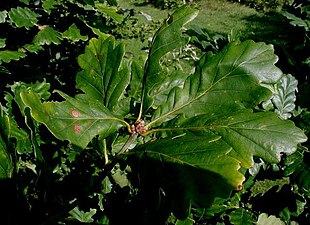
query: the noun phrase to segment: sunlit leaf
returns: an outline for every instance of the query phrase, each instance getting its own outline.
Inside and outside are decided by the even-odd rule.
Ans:
[[[256,224],[259,225],[285,225],[285,223],[278,218],[272,215],[268,217],[269,216],[265,213],[263,213],[259,215],[258,220]]]
[[[32,11],[28,8],[27,7],[21,8],[22,7],[18,7],[16,8],[12,8],[9,13],[8,12],[11,21],[18,27],[24,27],[27,29],[28,29],[36,25],[37,25],[38,19],[36,18],[40,17],[40,15]]]
[[[73,23],[68,29],[69,30],[64,31],[62,35],[62,37],[70,40],[74,42],[76,42],[80,40],[86,41],[88,39],[88,35],[84,36],[80,34],[80,31],[77,26]]]
[[[23,52],[17,51],[6,50],[2,50],[4,51],[0,51],[0,65],[3,62],[8,63],[12,61],[13,60],[17,61],[21,58],[27,57],[25,56],[27,55]]]
[[[167,99],[155,112],[152,118],[152,122],[147,126],[157,126],[164,122],[173,118],[182,113],[187,117],[203,114],[213,115],[230,113],[245,108],[252,108],[263,100],[268,100],[271,96],[271,91],[261,86],[261,83],[270,84],[277,82],[283,73],[273,64],[277,61],[277,56],[273,54],[273,46],[262,43],[256,43],[252,41],[246,41],[240,44],[233,43],[229,45],[218,54],[212,57],[204,57],[200,62],[194,74],[188,77],[184,84],[183,88],[175,87],[169,94]]]
[[[246,112],[230,116],[225,119],[221,119],[213,122],[209,120],[207,128],[214,131],[223,138],[224,141],[234,149],[230,154],[232,156],[242,162],[242,166],[249,168],[253,166],[253,156],[259,157],[271,163],[277,163],[280,161],[282,153],[291,154],[296,151],[298,143],[305,142],[307,138],[301,129],[295,127],[294,123],[290,121],[284,121],[278,118],[275,113],[267,112],[256,113]]]
[[[153,38],[151,48],[149,52],[149,56],[145,68],[144,76],[145,86],[145,90],[144,107],[148,108],[152,105],[153,101],[152,97],[153,95],[154,88],[156,89],[161,86],[163,80],[167,80],[166,73],[162,71],[160,63],[160,59],[166,54],[174,49],[179,48],[183,46],[190,40],[182,35],[182,30],[183,26],[192,20],[198,15],[198,11],[194,9],[181,7],[172,14],[162,27],[158,30]],[[169,79],[174,81],[174,76]]]
[[[124,122],[120,119],[116,117],[99,101],[95,99],[90,99],[85,95],[81,94],[73,98],[59,92],[66,101],[60,102],[41,102],[37,94],[35,94],[31,89],[21,93],[22,100],[26,106],[30,108],[32,117],[41,123],[45,124],[52,133],[60,140],[69,140],[74,144],[83,148],[85,148],[92,138],[99,134],[100,134],[104,137],[114,132],[122,126],[124,126]]]
[[[69,218],[73,218],[79,221],[79,222],[86,223],[91,223],[95,220],[92,217],[95,215],[97,210],[95,209],[90,209],[90,211],[88,212],[84,212],[84,211],[79,209],[79,207],[76,207],[70,211],[69,214],[72,216]]]
[[[38,32],[34,38],[33,42],[38,45],[49,45],[53,43],[57,45],[61,43],[62,38],[60,33],[51,27],[49,26],[42,26],[41,28],[40,26],[40,31]]]
[[[124,16],[121,14],[117,13],[117,10],[119,10],[115,7],[107,6],[104,4],[98,3],[96,4],[95,5],[96,9],[100,12],[104,14],[105,16],[110,17],[111,17],[115,22],[120,23],[124,20]]]
[[[288,177],[285,177],[281,179],[272,180],[268,180],[256,181],[254,185],[250,189],[252,193],[251,196],[255,197],[255,196],[259,195],[263,195],[272,188],[276,186],[278,187],[277,192],[280,191],[283,186],[283,185],[288,184],[290,182]]]
[[[37,53],[41,50],[43,50],[43,47],[41,45],[37,44],[27,44],[23,46],[23,48],[32,53]]]

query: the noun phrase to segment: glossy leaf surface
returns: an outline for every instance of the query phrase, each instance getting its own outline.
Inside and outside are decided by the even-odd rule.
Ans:
[[[120,101],[125,98],[124,94],[130,80],[130,75],[129,70],[126,64],[123,64],[122,60],[124,55],[124,46],[120,44],[115,47],[115,41],[113,37],[110,37],[104,40],[102,39],[92,39],[89,44],[89,46],[85,49],[85,53],[79,56],[78,61],[83,70],[76,77],[77,87],[93,98],[101,102],[109,109],[113,112],[115,110],[118,112]],[[129,104],[129,98],[127,103]]]
[[[276,85],[275,92],[274,97],[273,95],[272,101],[276,108],[275,112],[277,112],[283,119],[287,119],[291,117],[291,114],[295,108],[295,103],[296,97],[295,93],[297,90],[298,81],[291,75],[286,75],[281,78]]]
[[[271,93],[268,89],[261,86],[261,83],[270,84],[276,82],[281,77],[282,73],[274,64],[278,59],[273,52],[273,46],[262,43],[256,43],[252,41],[246,41],[240,44],[231,44],[224,49],[218,54],[212,57],[206,57],[201,60],[194,74],[188,77],[183,88],[176,87],[169,93],[167,101],[160,106],[155,112],[152,118],[152,122],[148,126],[157,126],[164,122],[173,118],[182,113],[187,117],[203,114],[215,115],[228,113],[240,110],[246,108],[251,108],[270,97]]]
[[[128,153],[129,160],[131,161],[133,170],[138,169],[138,173],[142,183],[146,186],[152,186],[162,189],[167,197],[172,201],[171,209],[178,217],[183,218],[187,216],[189,205],[193,205],[203,207],[209,207],[215,197],[228,197],[231,190],[240,188],[244,179],[243,175],[238,172],[240,166],[239,161],[227,155],[232,149],[217,136],[211,134],[208,136],[189,136],[173,139],[165,139],[152,142],[136,148],[134,152]]]
[[[183,46],[188,42],[188,38],[185,38],[182,34],[182,27],[187,23],[194,19],[198,15],[198,10],[187,8],[182,7],[175,11],[165,23],[156,33],[152,41],[152,45],[150,50],[148,60],[145,67],[144,77],[145,83],[145,96],[144,107],[146,108],[150,107],[152,103],[152,99],[154,88],[161,86],[162,82],[166,77],[166,73],[162,71],[160,63],[160,59],[166,54],[174,49],[179,48]],[[172,80],[175,78],[171,77],[170,79]]]

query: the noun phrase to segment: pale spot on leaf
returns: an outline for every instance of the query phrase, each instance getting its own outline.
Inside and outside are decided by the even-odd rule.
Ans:
[[[79,118],[80,116],[80,112],[77,110],[71,110],[71,115],[75,118]]]

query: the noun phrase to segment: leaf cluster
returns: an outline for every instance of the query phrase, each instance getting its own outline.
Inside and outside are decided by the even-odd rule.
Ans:
[[[278,212],[270,211],[268,215],[278,215],[283,221],[291,222],[294,218],[305,214],[306,202],[309,197],[308,167],[304,159],[306,149],[300,144],[307,141],[306,134],[287,118],[296,116],[295,105],[297,82],[293,76],[284,74],[275,64],[278,60],[272,45],[254,41],[232,42],[214,53],[208,52],[196,62],[190,73],[182,70],[167,68],[164,60],[167,55],[187,45],[190,39],[184,32],[185,26],[194,19],[199,11],[186,7],[180,7],[166,20],[153,37],[147,59],[126,59],[125,46],[114,38],[89,25],[87,17],[83,21],[99,37],[87,39],[89,43],[77,59],[80,70],[76,73],[74,93],[68,93],[65,89],[50,91],[51,83],[44,81],[32,83],[18,82],[10,85],[0,112],[1,127],[0,132],[0,177],[4,182],[14,180],[20,199],[26,205],[8,207],[7,219],[12,220],[12,211],[30,207],[33,214],[25,213],[26,218],[34,224],[58,222],[62,224],[81,223],[114,224],[128,223],[143,224],[192,224],[215,220],[235,224],[257,224],[281,223],[280,219],[273,216],[267,216],[253,200],[273,192],[280,193],[290,185],[299,187],[289,193],[298,197],[294,203],[297,209],[283,208]],[[78,1],[70,4],[85,10],[108,13],[116,21],[120,18],[113,10],[93,1]],[[29,29],[39,23],[35,14],[28,13],[31,22],[17,21],[24,11],[18,8],[12,12],[17,14],[14,26]],[[272,180],[267,177],[260,179],[259,167],[275,174],[277,168],[290,178]],[[62,33],[61,38],[70,37],[76,31],[74,27]],[[56,38],[49,31],[46,38]],[[45,8],[53,2],[43,1]],[[46,46],[45,42],[37,42],[39,46]],[[41,40],[45,38],[44,34],[36,38]],[[44,212],[43,207],[48,207],[48,213]],[[299,115],[307,116],[306,110]],[[201,31],[196,27],[195,35]]]

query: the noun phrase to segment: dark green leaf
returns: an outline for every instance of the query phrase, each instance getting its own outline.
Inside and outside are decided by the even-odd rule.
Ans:
[[[137,170],[141,183],[148,187],[161,189],[171,202],[171,209],[178,218],[186,218],[188,211],[190,205],[202,207],[207,207],[211,205],[215,197],[220,197],[224,198],[229,196],[231,190],[240,188],[244,178],[242,174],[237,171],[240,167],[239,161],[227,155],[232,150],[220,137],[210,134],[203,136],[188,136],[172,139],[167,139],[159,140],[142,145],[130,152],[128,156],[133,170]]]
[[[125,113],[120,110],[125,104],[129,105],[129,99],[124,98],[125,90],[129,83],[130,77],[129,69],[127,64],[123,63],[124,49],[123,45],[117,45],[115,48],[115,41],[113,37],[110,37],[106,39],[92,39],[86,48],[84,53],[78,57],[78,62],[83,70],[76,77],[77,87],[93,98],[101,102],[109,109],[117,114],[121,115]]]
[[[13,163],[11,157],[7,151],[6,145],[4,141],[0,135],[0,180],[3,179],[7,178],[11,178],[12,177],[13,169]]]
[[[7,142],[9,141],[10,135],[10,119],[6,114],[1,104],[0,105],[0,125],[1,123],[0,130],[0,180],[6,178],[11,178],[12,176],[14,166],[13,163],[12,159],[8,151],[7,146]]]
[[[74,144],[83,148],[85,148],[92,138],[99,134],[100,134],[104,137],[114,132],[123,125],[126,125],[124,121],[116,117],[99,101],[95,99],[91,99],[82,94],[78,95],[74,98],[69,97],[63,93],[59,93],[67,100],[62,102],[46,102],[42,103],[37,95],[31,90],[29,90],[21,93],[21,98],[25,105],[31,109],[31,116],[36,120],[46,125],[53,134],[60,140],[69,140]]]
[[[230,222],[234,225],[253,225],[254,222],[252,213],[242,208],[240,208],[238,209],[233,211],[229,214]]]
[[[39,28],[41,29],[40,30],[34,38],[33,42],[38,45],[49,45],[53,43],[57,45],[61,43],[62,38],[60,33],[49,26],[43,26]]]
[[[297,26],[305,28],[306,31],[309,31],[309,24],[307,24],[306,20],[301,19],[303,18],[298,17],[293,14],[286,11],[282,12],[282,13],[286,18],[290,20],[290,24],[294,26]]]
[[[268,84],[272,84],[280,79],[282,73],[274,64],[277,60],[277,56],[273,54],[273,46],[262,43],[255,43],[252,41],[247,41],[240,44],[233,43],[229,45],[218,54],[212,57],[206,57],[201,60],[194,74],[188,77],[183,88],[175,87],[169,94],[167,100],[155,112],[152,118],[152,122],[147,126],[157,126],[164,122],[173,118],[182,112],[186,117],[190,117],[201,114],[215,115],[233,112],[245,108],[252,108],[262,101],[270,98],[271,93],[268,89],[261,86],[261,83]]]
[[[145,88],[144,93],[145,97],[144,102],[144,107],[148,108],[152,105],[153,101],[152,97],[153,95],[154,88],[156,89],[161,86],[163,80],[167,80],[165,71],[163,73],[160,63],[160,59],[166,54],[174,49],[179,48],[183,46],[188,42],[188,38],[185,38],[182,34],[182,27],[187,23],[194,19],[197,16],[198,12],[197,10],[183,7],[181,7],[172,14],[165,23],[156,33],[153,39],[147,62],[145,68],[144,76]],[[173,76],[170,81],[174,80]]]
[[[42,5],[43,9],[48,13],[51,13],[51,10],[55,9],[55,5],[56,6],[60,4],[60,1],[58,0],[43,0]]]
[[[26,7],[24,8],[18,7],[16,8],[12,8],[9,13],[9,16],[12,22],[18,27],[25,27],[27,30],[35,25],[37,25],[38,19],[37,19],[40,15],[30,10],[30,9]]]

